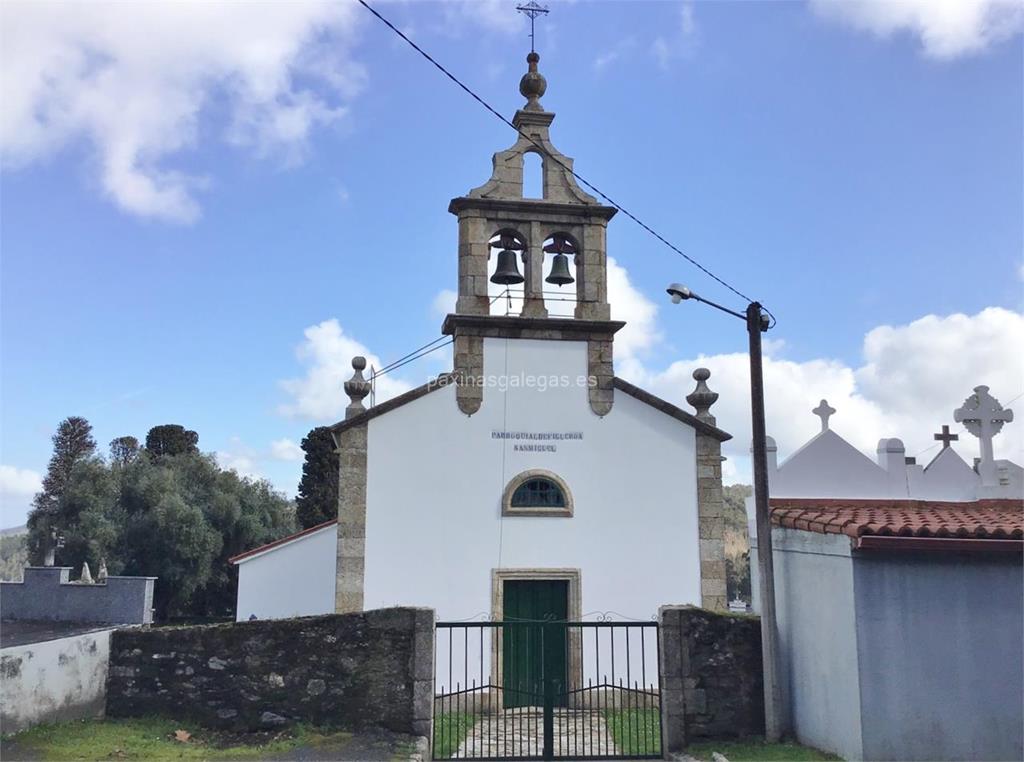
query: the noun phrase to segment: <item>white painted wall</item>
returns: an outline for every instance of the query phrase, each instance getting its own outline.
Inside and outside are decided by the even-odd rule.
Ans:
[[[111,628],[65,638],[5,648],[0,651],[0,669],[4,678],[0,682],[0,723],[4,734],[14,733],[37,724],[104,716],[106,681],[109,662],[109,643]]]
[[[831,752],[850,760],[864,759],[861,725],[861,707],[854,597],[853,568],[849,538],[844,535],[828,535],[776,527],[772,534],[782,686],[788,700],[793,732],[802,743]],[[759,610],[760,593],[757,573],[752,575],[752,593],[755,611]],[[757,570],[758,552],[755,539],[751,547],[751,569]],[[872,658],[885,660],[876,653]]]
[[[239,574],[236,619],[243,622],[254,615],[259,619],[283,618],[333,613],[335,604],[336,552],[337,525],[331,524],[321,529],[238,562]]]
[[[484,374],[508,378],[525,374],[568,377],[569,388],[485,389],[481,410],[469,418],[457,409],[454,387],[436,391],[369,422],[365,608],[412,604],[434,607],[442,619],[476,618],[491,611],[491,570],[495,568],[580,568],[582,612],[614,611],[622,618],[650,619],[661,603],[700,604],[694,429],[618,391],[611,414],[601,419],[589,408],[587,387],[575,383],[588,372],[585,342],[485,339]],[[559,474],[570,486],[575,503],[574,518],[502,518],[500,502],[505,485],[519,472],[539,467]],[[492,431],[582,431],[583,441],[557,442],[557,452],[515,452],[514,442],[492,439]]]

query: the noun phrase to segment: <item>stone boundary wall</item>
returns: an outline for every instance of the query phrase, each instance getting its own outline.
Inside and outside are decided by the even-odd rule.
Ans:
[[[669,753],[682,751],[686,743],[703,738],[739,738],[764,734],[764,709],[760,627],[759,618],[751,615],[718,613],[691,606],[663,606],[659,609],[663,739],[664,749]]]
[[[70,567],[25,567],[23,582],[0,582],[0,619],[84,622],[85,623],[143,624],[152,622],[152,603],[155,577],[110,576],[105,581],[96,583],[70,583]]]
[[[112,636],[107,692],[107,715],[114,717],[135,717],[153,714],[193,719],[209,727],[253,730],[299,722],[350,729],[377,728],[419,736],[429,736],[432,713],[434,658],[434,610],[423,608],[391,608],[359,613],[202,626],[116,631]]]

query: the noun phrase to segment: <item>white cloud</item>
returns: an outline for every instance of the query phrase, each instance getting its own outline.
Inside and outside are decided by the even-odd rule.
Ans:
[[[674,59],[692,56],[698,43],[699,35],[694,13],[694,0],[685,0],[679,4],[679,16],[676,28],[672,33],[658,36],[651,45],[651,51],[660,68],[667,70]]]
[[[772,354],[781,351],[780,344],[769,344],[764,366],[767,430],[778,442],[781,460],[819,431],[819,419],[809,412],[824,397],[837,411],[831,422],[833,429],[872,458],[879,438],[899,437],[906,443],[908,456],[920,453],[936,445],[931,435],[944,423],[953,425],[953,412],[979,383],[989,385],[994,395],[1006,403],[1024,391],[1024,373],[1019,362],[1011,360],[1016,347],[1024,346],[1024,315],[1001,308],[988,308],[975,315],[926,316],[903,326],[879,326],[864,336],[862,364],[855,368],[835,359],[815,359],[797,362]],[[699,356],[676,361],[663,370],[650,370],[635,362],[628,378],[688,410],[685,395],[695,387],[690,373],[700,365],[712,370],[709,386],[721,396],[712,410],[720,426],[734,435],[723,451],[737,463],[739,479],[749,479],[750,412],[748,356],[744,353]],[[1020,460],[1024,448],[1024,424],[1009,424],[996,441],[997,456]],[[969,462],[977,453],[977,441],[962,431],[958,449]]]
[[[337,319],[331,318],[304,330],[305,339],[296,350],[298,360],[308,366],[305,377],[281,381],[281,386],[293,400],[279,407],[279,412],[290,417],[301,417],[323,424],[332,423],[341,417],[349,401],[343,390],[343,384],[353,376],[352,357],[361,356],[367,358],[367,369],[363,374],[368,380],[370,367],[382,368],[385,364],[358,341],[345,334]],[[410,385],[390,374],[378,378],[376,385],[376,400],[379,402],[408,390]]]
[[[226,112],[229,123],[224,139],[231,145],[252,150],[259,156],[280,156],[287,164],[302,161],[312,129],[344,118],[347,103],[359,90],[365,78],[363,69],[348,56],[360,11],[357,4],[310,0],[290,3],[174,2],[5,3],[0,6],[0,89],[4,104],[0,114],[0,150],[7,168],[42,162],[79,140],[94,150],[100,185],[119,207],[137,215],[181,222],[193,221],[201,213],[195,192],[208,186],[209,178],[188,175],[168,164],[172,157],[196,146],[204,135],[199,119],[210,106]]]
[[[626,54],[632,50],[636,45],[636,39],[632,35],[619,40],[609,49],[601,53],[594,59],[593,66],[594,70],[599,74],[606,70],[609,66],[622,60]]]
[[[295,442],[286,438],[282,438],[271,443],[270,450],[270,456],[274,459],[288,462],[301,461],[304,457],[304,452],[301,446]]]
[[[487,32],[509,35],[521,32],[527,25],[525,16],[514,11],[514,5],[503,0],[448,0],[441,5],[444,22],[441,30],[453,36],[458,36],[469,26],[478,27]]]
[[[25,522],[34,495],[42,489],[42,477],[40,473],[30,469],[23,469],[8,465],[0,465],[0,511],[3,517],[3,528],[20,525]]]
[[[265,478],[260,467],[261,456],[257,451],[250,447],[239,437],[231,437],[226,448],[215,451],[214,455],[219,466],[223,469],[236,471],[239,476],[259,480]]]
[[[898,33],[909,33],[919,38],[925,55],[937,59],[949,59],[981,52],[991,46],[1018,33],[1024,25],[1024,5],[1017,0],[810,0],[811,8],[820,16],[864,30],[884,39]]]
[[[612,257],[608,257],[607,264],[608,299],[611,309],[611,319],[626,321],[626,326],[617,333],[614,340],[616,362],[623,368],[632,367],[630,363],[637,363],[663,338],[656,322],[657,314],[657,306],[642,293],[632,285],[627,271]]]
[[[458,295],[455,291],[448,289],[444,289],[436,295],[432,304],[432,310],[435,315],[442,317],[455,312]]]
[[[216,451],[215,456],[221,468],[227,470],[233,470],[241,477],[246,477],[258,480],[263,478],[252,455],[242,452]]]

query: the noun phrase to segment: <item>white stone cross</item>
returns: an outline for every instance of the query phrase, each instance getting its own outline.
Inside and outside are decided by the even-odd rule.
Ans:
[[[982,385],[974,388],[975,393],[968,397],[960,408],[954,411],[954,420],[964,425],[968,432],[979,438],[981,455],[979,469],[984,484],[992,484],[995,478],[995,467],[992,440],[1001,430],[1004,423],[1013,421],[1013,411],[1002,407],[998,401],[990,395],[988,386]]]
[[[834,408],[830,407],[826,400],[822,399],[818,407],[812,410],[812,413],[818,416],[821,420],[821,431],[823,432],[829,429],[829,419],[836,411]]]

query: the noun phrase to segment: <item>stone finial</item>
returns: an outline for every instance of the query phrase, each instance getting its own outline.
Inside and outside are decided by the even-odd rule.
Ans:
[[[85,584],[92,584],[93,580],[88,563],[86,561],[83,565],[79,582]]]
[[[537,65],[541,57],[535,51],[527,55],[528,71],[522,78],[519,85],[520,93],[528,100],[524,110],[533,111],[544,111],[539,101],[546,91],[547,83],[545,77],[539,73]]]
[[[710,371],[705,368],[698,368],[692,372],[692,376],[697,382],[696,389],[686,397],[687,402],[696,409],[696,417],[701,420],[714,425],[716,421],[715,417],[709,412],[710,407],[716,402],[719,396],[716,392],[711,391],[705,383],[710,376]]]
[[[105,559],[101,559],[99,568],[96,579],[97,582],[105,582],[108,577],[108,572],[106,564]]]
[[[817,408],[813,409],[812,413],[821,419],[821,431],[823,432],[829,429],[829,420],[832,415],[836,413],[836,409],[831,407],[824,398],[822,399]]]
[[[1013,421],[1013,410],[1005,409],[997,399],[991,396],[988,386],[981,385],[974,388],[974,393],[966,399],[963,405],[954,411],[954,420],[964,425],[968,432],[979,438],[981,455],[977,470],[982,479],[983,486],[997,486],[998,476],[995,464],[992,440],[1001,430],[1004,424]]]
[[[371,388],[370,382],[365,379],[362,372],[366,367],[366,358],[361,356],[355,356],[352,361],[354,372],[352,378],[344,384],[344,390],[351,400],[346,409],[346,418],[350,418],[361,413],[366,410],[362,401],[369,393]]]

